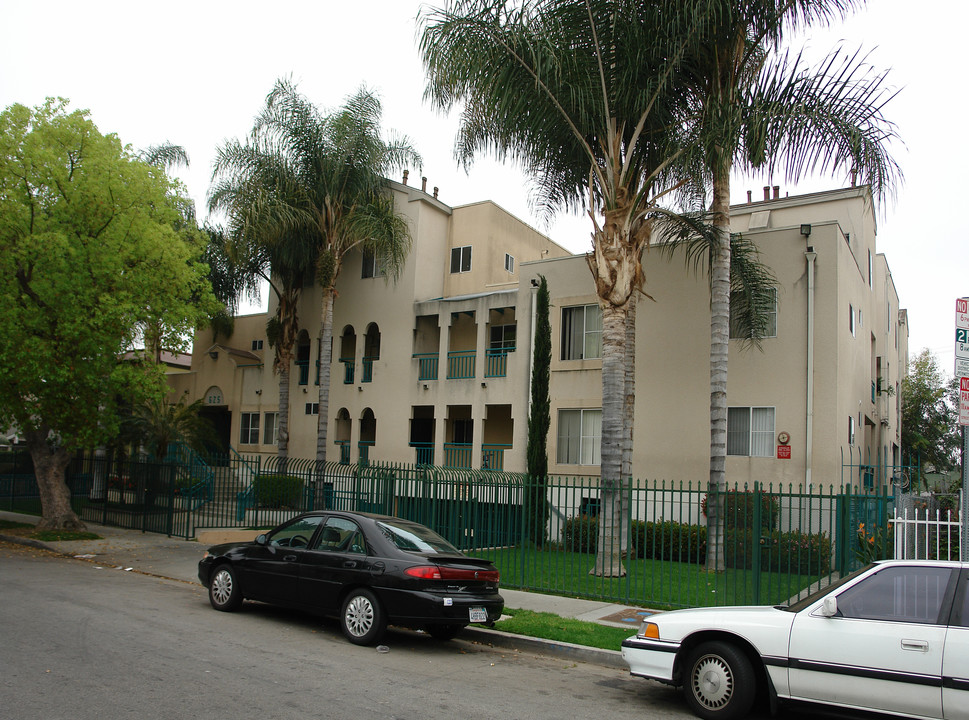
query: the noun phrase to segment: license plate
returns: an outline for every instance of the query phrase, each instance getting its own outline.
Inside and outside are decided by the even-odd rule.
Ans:
[[[470,622],[475,623],[486,623],[488,620],[488,615],[486,609],[479,607],[471,607],[469,610],[469,614]]]

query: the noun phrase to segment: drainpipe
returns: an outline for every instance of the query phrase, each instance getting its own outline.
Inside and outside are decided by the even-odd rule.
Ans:
[[[812,480],[813,437],[814,393],[814,357],[815,335],[815,264],[817,255],[812,246],[808,246],[804,254],[807,261],[808,292],[807,297],[807,352],[806,363],[807,367],[806,380],[806,428],[805,451],[805,487],[810,493]]]

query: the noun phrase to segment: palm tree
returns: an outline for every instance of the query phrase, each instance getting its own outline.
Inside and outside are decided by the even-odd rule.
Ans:
[[[381,104],[376,96],[364,88],[347,99],[343,107],[329,115],[322,114],[287,80],[278,80],[253,131],[277,149],[286,166],[292,190],[280,198],[279,214],[285,217],[285,228],[313,247],[316,279],[321,289],[319,413],[316,459],[322,464],[326,459],[333,306],[335,287],[346,255],[354,249],[372,251],[396,280],[410,250],[411,238],[406,220],[396,212],[385,174],[415,164],[419,166],[421,159],[405,137],[384,141],[380,134]]]
[[[132,434],[153,453],[156,460],[161,462],[167,454],[169,446],[177,442],[183,442],[198,452],[204,452],[206,448],[215,438],[215,433],[209,421],[199,413],[205,407],[201,399],[188,403],[183,395],[175,404],[157,396],[149,399],[143,404],[135,407],[129,421]]]
[[[678,76],[679,61],[688,45],[695,13],[705,0],[645,3],[629,0],[533,0],[522,3],[497,0],[454,0],[445,7],[423,13],[421,49],[428,76],[427,96],[443,110],[464,103],[456,154],[466,165],[481,150],[521,163],[534,183],[533,203],[546,214],[561,209],[585,209],[593,223],[593,247],[587,258],[603,314],[600,533],[594,574],[624,575],[620,554],[622,527],[626,519],[621,503],[625,352],[625,329],[630,299],[645,286],[641,258],[658,223],[670,216],[658,203],[673,187],[682,192],[691,188],[688,183],[671,184],[675,164],[686,163],[679,136],[685,107]],[[680,167],[676,177],[689,177]]]
[[[298,303],[305,278],[313,269],[315,258],[314,247],[310,239],[292,229],[288,213],[290,196],[299,190],[295,187],[295,175],[277,147],[255,130],[246,142],[229,141],[218,149],[209,196],[209,211],[222,211],[227,217],[227,229],[214,231],[214,239],[223,238],[212,250],[221,263],[227,288],[243,292],[251,297],[258,296],[260,282],[265,281],[277,299],[275,315],[268,322],[267,335],[275,352],[273,368],[279,377],[279,408],[278,457],[284,461],[288,458],[290,373],[294,354],[293,350],[299,330]]]
[[[832,53],[816,71],[806,68],[800,58],[776,53],[786,31],[843,17],[850,9],[863,5],[863,0],[718,0],[700,21],[699,42],[683,63],[683,77],[692,96],[694,129],[714,195],[710,211],[715,240],[710,255],[711,309],[711,441],[708,495],[716,499],[725,485],[727,407],[726,392],[728,361],[731,283],[730,224],[730,176],[733,169],[782,171],[791,182],[814,170],[857,171],[879,199],[892,190],[900,173],[887,148],[895,136],[894,126],[883,117],[883,106],[893,95],[884,88],[885,74],[868,70],[863,56]],[[723,556],[718,543],[723,531],[718,502],[709,502],[708,570],[723,570]]]

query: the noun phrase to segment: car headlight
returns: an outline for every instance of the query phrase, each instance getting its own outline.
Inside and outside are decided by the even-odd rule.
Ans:
[[[639,631],[638,636],[644,638],[659,639],[659,629],[657,624],[652,622],[644,621],[641,626]]]

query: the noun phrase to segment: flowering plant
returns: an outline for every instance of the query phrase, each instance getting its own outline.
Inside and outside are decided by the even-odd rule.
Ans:
[[[875,526],[868,530],[865,523],[860,523],[856,533],[855,556],[861,563],[866,564],[888,558],[893,551],[894,545],[893,526],[890,521],[886,526]]]

